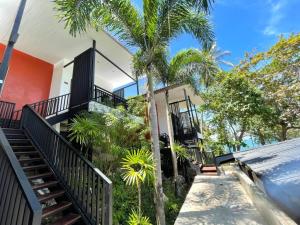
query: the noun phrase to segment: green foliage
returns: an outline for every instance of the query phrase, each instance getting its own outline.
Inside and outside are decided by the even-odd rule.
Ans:
[[[134,6],[130,0],[106,0],[102,1],[94,0],[77,1],[71,0],[54,0],[59,16],[72,35],[83,32],[92,27],[96,29],[105,29],[119,38],[123,42],[138,49],[134,64],[138,66],[138,75],[142,75],[146,74],[148,79],[148,95],[153,94],[153,78],[162,64],[158,62],[162,57],[157,56],[164,55],[170,41],[184,33],[188,33],[194,36],[202,45],[207,50],[213,42],[214,36],[211,25],[203,10],[208,11],[210,5],[213,0],[189,0],[175,1],[143,0],[143,9],[141,12]],[[127,149],[139,149],[145,146],[137,146],[138,144],[143,145],[147,143],[144,139],[143,133],[144,129],[136,123],[132,124],[129,116],[123,111],[121,113],[117,112],[106,116],[105,119],[107,128],[103,132],[105,137],[102,142],[104,147],[112,153],[110,146],[117,146],[113,149],[120,153],[120,147]],[[164,224],[164,208],[159,208],[159,219],[158,223]],[[154,155],[159,155],[158,143],[152,143]],[[151,118],[153,115],[149,115],[151,126],[154,130],[157,126]],[[155,108],[155,101],[148,101],[149,109]],[[164,201],[159,197],[162,193],[155,194],[157,203]],[[162,180],[156,179],[157,191]],[[161,168],[156,167],[155,171],[160,172]],[[152,138],[157,142],[157,137]],[[134,136],[133,131],[137,132]],[[118,120],[120,115],[122,119]]]
[[[263,53],[251,54],[246,54],[246,58],[237,66],[230,71],[221,73],[216,77],[217,81],[203,96],[205,104],[200,110],[204,112],[207,119],[204,134],[209,142],[211,148],[220,150],[225,146],[238,150],[243,143],[243,138],[245,134],[250,135],[258,142],[262,144],[270,143],[275,140],[280,141],[299,136],[300,122],[300,79],[299,75],[300,61],[300,33],[286,38],[281,37],[279,41],[269,50]]]
[[[77,116],[73,119],[69,129],[71,131],[70,138],[71,141],[75,141],[80,144],[84,146],[90,146],[96,144],[95,139],[96,141],[99,137],[99,131],[98,124],[93,120],[91,120],[84,115],[75,115]]]
[[[153,162],[152,153],[148,151],[150,150],[140,149],[142,150],[134,150],[128,153],[124,159],[123,157],[122,168],[123,174],[122,176],[127,185],[138,185],[145,182],[144,181],[148,178],[149,179],[154,176],[153,175],[154,166]]]
[[[189,158],[189,155],[187,151],[187,148],[177,143],[176,142],[173,146],[172,150],[176,153],[178,159],[182,161],[184,161],[184,160]]]
[[[132,212],[129,217],[128,224],[129,225],[151,225],[149,218],[141,215],[139,215],[139,213],[135,211],[132,211]]]
[[[234,72],[227,73],[223,72],[217,77],[218,81],[215,85],[211,86],[208,92],[204,93],[203,96],[205,103],[202,109],[211,114],[211,119],[210,123],[214,126],[220,137],[224,136],[227,145],[231,145],[232,141],[234,147],[239,150],[245,132],[249,130],[251,126],[252,119],[258,115],[262,115],[269,110],[265,106],[261,91],[253,85],[245,75]]]

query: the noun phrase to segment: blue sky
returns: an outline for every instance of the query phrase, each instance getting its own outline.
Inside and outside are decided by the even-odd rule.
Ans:
[[[265,51],[278,41],[279,34],[288,35],[291,33],[300,33],[300,0],[215,0],[215,3],[211,12],[210,19],[213,25],[214,30],[218,47],[222,50],[227,50],[231,52],[231,55],[227,56],[224,59],[233,63],[234,64],[238,64],[246,52],[256,52]],[[196,48],[200,48],[199,44],[191,35],[181,35],[181,36],[173,40],[170,46],[170,53],[173,55],[180,50],[193,47]],[[142,11],[142,0],[132,0],[133,3]],[[131,94],[135,88],[134,86],[126,91]],[[141,81],[140,88],[144,85],[145,81]]]
[[[243,58],[245,52],[260,51],[266,50],[275,43],[281,33],[282,34],[286,35],[292,32],[296,33],[300,32],[300,0],[215,0],[211,14],[211,20],[213,24],[215,34],[218,47],[223,50],[228,50],[232,53],[226,59],[236,64]],[[199,47],[199,43],[192,37],[188,35],[183,35],[171,42],[170,49],[171,55],[182,49],[193,47]],[[142,7],[142,0],[132,0],[133,3],[140,8]]]

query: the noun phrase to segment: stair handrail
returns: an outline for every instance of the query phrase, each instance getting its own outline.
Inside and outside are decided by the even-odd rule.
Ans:
[[[80,212],[85,222],[92,225],[99,225],[101,220],[102,225],[112,225],[112,181],[102,173],[99,169],[95,168],[93,164],[87,160],[67,141],[38,113],[29,105],[24,106],[21,121],[21,126],[30,137],[35,145],[41,152],[61,183],[67,191],[67,195],[71,198],[75,206]],[[101,219],[99,213],[101,192],[102,190],[102,214]]]
[[[0,117],[1,121],[0,122],[0,126],[5,128],[10,126],[10,121],[12,116],[15,109],[15,103],[4,101],[0,101]]]
[[[42,216],[42,207],[37,197],[34,192],[30,183],[24,172],[11,147],[2,129],[0,127],[0,224],[13,224],[36,225],[40,225]]]

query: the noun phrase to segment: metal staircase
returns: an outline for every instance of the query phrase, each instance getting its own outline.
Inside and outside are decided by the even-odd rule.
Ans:
[[[65,225],[78,224],[82,224],[81,216],[70,199],[66,196],[66,192],[53,172],[51,168],[47,163],[37,148],[33,146],[32,142],[25,134],[23,130],[19,129],[3,129],[4,132],[14,152],[26,175],[42,207],[42,224]]]
[[[18,123],[20,129],[4,128],[0,128],[0,225],[10,224],[35,225],[45,224],[62,225],[80,224],[95,225],[112,225],[112,182],[100,171],[96,168],[88,161],[48,123],[44,117],[62,111],[58,104],[53,104],[56,110],[50,111],[44,107],[45,103],[34,106],[29,105],[23,106],[22,115]],[[7,208],[7,212],[2,210],[4,203]],[[4,193],[12,188],[7,197]],[[21,201],[15,201],[14,194],[17,194],[17,198]],[[10,223],[6,221],[21,221],[17,223]],[[17,213],[10,213],[14,211]]]

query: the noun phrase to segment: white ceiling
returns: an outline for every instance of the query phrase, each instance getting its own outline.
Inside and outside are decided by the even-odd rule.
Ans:
[[[132,74],[131,69],[131,61],[132,57],[131,53],[107,33],[103,31],[96,32],[91,30],[86,34],[77,36],[76,38],[72,37],[64,27],[64,23],[59,23],[57,13],[54,9],[54,3],[49,0],[27,0],[27,3],[19,32],[20,36],[15,46],[16,49],[48,62],[54,64],[63,59],[72,59],[83,51],[92,46],[92,40],[96,40],[97,44],[97,49],[130,75]],[[0,42],[6,44],[8,40],[20,0],[0,0]],[[102,79],[108,79],[114,89],[115,88],[126,84],[133,81],[111,64],[104,60],[97,57],[96,68],[96,76],[101,76]]]

